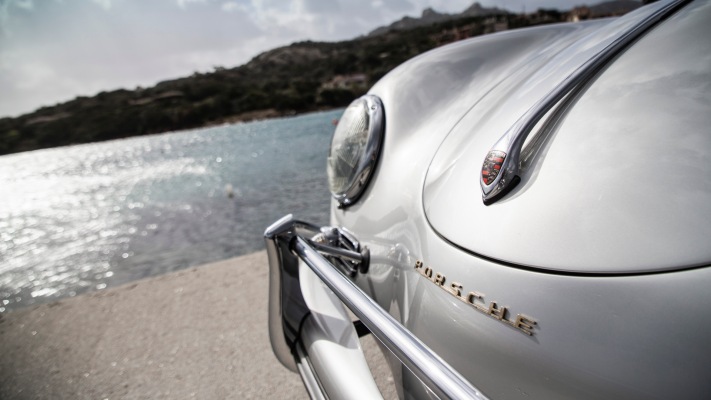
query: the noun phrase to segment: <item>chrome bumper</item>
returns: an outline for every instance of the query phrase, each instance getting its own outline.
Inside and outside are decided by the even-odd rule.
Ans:
[[[466,399],[486,399],[484,395],[381,307],[346,276],[367,271],[368,256],[367,249],[361,249],[348,233],[334,228],[321,228],[311,224],[295,220],[290,214],[270,226],[265,232],[269,264],[269,334],[274,353],[281,363],[294,372],[299,371],[312,397],[322,396],[323,386],[309,364],[308,357],[300,343],[300,330],[310,311],[304,299],[299,279],[299,258],[303,261],[316,275],[382,344],[387,348],[424,384],[439,398]],[[330,234],[332,240],[322,240]],[[320,240],[311,239],[320,235]]]

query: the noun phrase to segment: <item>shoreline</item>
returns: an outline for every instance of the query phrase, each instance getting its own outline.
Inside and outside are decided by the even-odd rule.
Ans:
[[[0,399],[67,399],[270,399],[274,398],[309,399],[299,375],[284,368],[272,353],[267,327],[268,283],[268,264],[265,250],[254,253],[135,281],[116,287],[29,307],[0,315],[0,395]],[[393,376],[376,339],[369,335],[361,337],[361,345],[376,382],[385,399],[398,399],[393,383]]]
[[[272,354],[267,332],[267,269],[266,252],[260,252],[136,281],[114,288],[85,294],[0,315],[0,398],[4,399],[227,398],[308,398],[299,376],[283,368]]]
[[[131,135],[103,140],[84,142],[72,143],[55,146],[41,147],[34,149],[17,151],[8,153],[0,154],[0,157],[12,156],[22,154],[39,151],[57,149],[65,147],[87,145],[138,138],[155,136],[210,128],[241,123],[245,123],[258,122],[273,119],[297,117],[315,113],[326,112],[340,109],[346,107],[317,107],[310,110],[301,112],[289,111],[280,112],[274,109],[269,109],[257,110],[233,115],[210,121],[198,126],[181,128],[171,130],[141,134]]]

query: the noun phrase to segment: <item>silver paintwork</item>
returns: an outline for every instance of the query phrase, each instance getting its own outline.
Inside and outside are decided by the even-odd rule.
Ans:
[[[274,352],[283,364],[290,367],[292,363],[285,363],[291,353],[290,346],[301,346],[308,352],[309,368],[299,367],[308,372],[304,381],[315,381],[310,372],[315,372],[322,387],[337,398],[371,398],[377,391],[375,384],[368,381],[369,372],[362,355],[354,330],[344,311],[334,301],[333,295],[337,296],[383,344],[439,398],[486,399],[484,395],[432,351],[351,281],[296,232],[306,225],[294,220],[290,214],[268,228],[265,235],[269,250],[270,272],[270,282],[279,282],[281,276],[287,275],[293,256],[290,251],[294,252],[332,292],[324,292],[315,279],[309,279],[311,272],[300,268],[300,287],[303,299],[311,314],[309,319],[305,314],[299,339],[294,344],[285,344],[283,330],[289,319],[294,319],[286,312],[271,309],[273,303],[280,304],[280,299],[290,295],[284,286],[270,286],[270,337]],[[278,243],[288,243],[288,247],[280,247]]]
[[[494,144],[489,153],[499,151],[505,153],[505,158],[501,167],[501,173],[488,185],[480,174],[480,183],[484,204],[490,204],[510,190],[519,182],[520,157],[522,148],[527,137],[545,115],[569,93],[582,83],[587,81],[597,73],[599,69],[610,62],[616,55],[658,22],[672,13],[689,0],[677,0],[664,5],[645,18],[640,20],[626,32],[615,38],[608,45],[604,42],[596,45],[606,45],[592,57],[584,62],[564,80],[538,101],[522,115],[516,123]]]
[[[707,2],[694,2],[673,15],[635,43],[573,97],[566,98],[538,134],[545,138],[536,145],[535,155],[522,165],[521,182],[511,193],[489,207],[472,200],[481,196],[477,182],[482,160],[500,132],[514,123],[510,115],[523,112],[557,82],[548,76],[551,69],[564,74],[570,70],[555,59],[520,77],[508,77],[513,92],[495,89],[484,97],[451,128],[430,165],[423,191],[425,212],[433,229],[453,243],[478,255],[541,270],[602,274],[631,274],[692,268],[711,264],[711,180],[711,164],[709,160],[711,115],[707,107],[711,99],[711,42],[699,38],[711,36],[711,11]],[[578,48],[595,39],[596,32],[590,32],[583,40],[562,49],[558,56],[574,60]]]
[[[296,349],[296,356],[298,360],[297,364],[298,370],[308,394],[311,400],[326,400],[324,392],[317,378],[310,361],[302,345],[297,344]]]
[[[486,397],[414,335],[404,327],[359,288],[341,274],[322,256],[308,245],[303,238],[297,237],[294,246],[294,250],[299,256],[357,317],[368,327],[373,335],[379,340],[411,371],[430,389],[440,398],[463,399],[486,399]]]
[[[310,313],[302,324],[297,348],[303,348],[316,379],[330,399],[380,399],[381,395],[371,375],[352,322],[338,298],[306,265],[300,263],[299,270],[300,286]]]
[[[515,121],[595,52],[667,3],[655,3],[619,19],[549,26],[485,36],[441,48],[403,64],[370,90],[383,101],[387,126],[378,168],[359,201],[344,210],[332,201],[331,225],[348,229],[372,253],[369,271],[352,278],[357,286],[455,370],[490,398],[515,399],[679,398],[710,399],[711,385],[706,376],[711,367],[711,321],[706,317],[711,299],[711,246],[707,246],[711,231],[711,42],[711,3],[694,1],[654,28],[544,117],[525,143],[520,185],[494,205],[483,206],[477,180],[485,153]],[[460,302],[414,270],[417,259],[500,305],[535,316],[537,323],[535,336],[526,336]],[[433,394],[393,356],[391,363],[402,397],[430,398]]]

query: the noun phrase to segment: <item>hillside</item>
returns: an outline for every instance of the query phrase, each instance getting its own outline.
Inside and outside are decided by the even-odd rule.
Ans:
[[[367,90],[372,84],[389,71],[406,60],[435,47],[466,38],[500,30],[563,21],[571,17],[571,13],[541,10],[528,15],[511,15],[496,9],[481,10],[476,3],[468,9],[475,10],[452,19],[429,9],[422,14],[427,23],[416,22],[412,27],[394,24],[374,34],[343,42],[301,42],[262,53],[244,65],[230,69],[218,68],[211,72],[163,82],[149,88],[103,92],[91,97],[82,97],[14,118],[0,118],[0,155],[43,148],[105,140],[191,128],[226,122],[270,117],[344,106]]]
[[[454,14],[440,13],[430,8],[424,9],[420,18],[405,17],[387,26],[377,28],[369,33],[368,36],[374,36],[381,35],[388,32],[408,30],[420,27],[457,19],[472,17],[495,16],[501,16],[511,14],[507,11],[496,8],[488,8],[482,7],[477,1],[460,13]]]

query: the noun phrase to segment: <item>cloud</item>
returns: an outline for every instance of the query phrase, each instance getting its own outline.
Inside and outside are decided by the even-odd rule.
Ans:
[[[283,44],[306,39],[333,41],[353,38],[369,31],[380,25],[391,22],[402,17],[403,10],[415,11],[415,7],[409,0],[380,0],[377,8],[372,7],[370,3],[354,0],[293,0],[288,2],[272,0],[251,0],[244,4],[229,1],[229,9],[237,9],[247,14],[254,23],[263,31],[265,35],[282,37]]]
[[[100,6],[104,9],[107,10],[111,9],[111,0],[92,0],[92,1]]]
[[[11,29],[9,28],[11,20],[11,15],[12,8],[20,9],[26,11],[32,11],[34,8],[34,4],[32,0],[6,0],[4,1],[0,0],[0,37],[5,36],[11,35]]]
[[[51,82],[56,82],[59,77],[53,69],[45,64],[41,63],[27,63],[16,69],[20,73],[16,73],[16,87],[20,90],[35,90],[39,88],[44,87]]]
[[[415,7],[416,6],[409,1],[405,0],[375,0],[371,2],[372,7],[401,13],[406,12],[410,12],[414,11],[418,12],[422,9]]]
[[[244,11],[244,7],[239,4],[240,3],[234,2],[226,2],[221,5],[221,9],[224,11],[229,12],[240,10]]]
[[[188,5],[189,5],[192,3],[206,3],[206,0],[177,0],[177,4],[179,8],[184,9],[186,9]]]
[[[87,81],[78,76],[73,76],[57,70],[51,65],[39,60],[14,52],[4,53],[0,65],[0,86],[3,90],[3,96],[0,96],[0,108],[5,115],[16,114],[52,104],[59,100],[68,100],[79,94],[92,94],[99,90],[109,82]]]
[[[20,8],[22,8],[26,10],[30,10],[34,9],[34,4],[32,0],[16,0],[12,1],[8,1],[11,3]]]
[[[101,90],[112,90],[121,87],[150,86],[159,81],[212,70],[213,66],[233,67],[245,63],[262,52],[302,40],[335,41],[352,39],[408,15],[419,16],[424,8],[431,7],[440,12],[460,12],[475,0],[170,0],[152,1],[130,0],[85,0],[63,1],[0,0],[0,117],[30,111],[40,106],[68,100],[78,95],[92,95]],[[524,1],[530,9],[540,4],[567,0],[506,0],[506,6],[513,10]],[[499,0],[479,0],[483,5],[489,7],[503,2]]]

